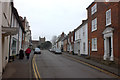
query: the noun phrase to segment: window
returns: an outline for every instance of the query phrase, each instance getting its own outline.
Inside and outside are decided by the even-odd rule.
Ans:
[[[85,47],[85,41],[83,44],[83,50],[85,53],[86,48]]]
[[[97,38],[92,38],[92,51],[97,51]]]
[[[85,32],[83,32],[83,36],[85,36]]]
[[[12,55],[16,55],[17,46],[17,42],[15,38],[13,38],[12,45]]]
[[[79,35],[79,40],[80,38],[80,29],[78,33]]]
[[[97,13],[97,4],[95,4],[91,9],[91,15],[93,15],[96,11]]]
[[[71,38],[71,42],[73,42],[73,35]]]
[[[97,19],[96,17],[93,21],[92,19],[92,31],[98,30],[97,29]]]
[[[106,10],[106,26],[110,25],[111,23],[111,10],[110,8],[107,12]]]

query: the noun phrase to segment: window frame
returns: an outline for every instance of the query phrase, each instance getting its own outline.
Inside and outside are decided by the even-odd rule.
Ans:
[[[92,31],[92,32],[97,30],[97,18],[94,18],[92,21],[92,29],[91,27]]]
[[[92,38],[92,51],[97,51],[97,38]]]
[[[110,9],[106,11],[106,26],[112,25],[111,24],[111,9]],[[110,13],[109,14],[109,12],[110,12]],[[109,20],[108,21],[108,19],[109,19]]]
[[[95,4],[94,5],[91,9],[91,15],[95,14],[97,11],[97,3]]]

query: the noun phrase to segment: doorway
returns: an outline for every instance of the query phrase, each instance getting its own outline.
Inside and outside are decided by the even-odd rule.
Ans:
[[[107,40],[107,47],[106,45],[107,49],[107,54],[109,59],[111,55],[112,50],[111,52],[112,48],[111,41],[111,37],[108,37]]]
[[[106,36],[104,43],[105,41],[104,47],[105,47],[104,60],[108,60],[113,61],[113,37],[111,36],[107,37]]]
[[[103,31],[104,39],[104,54],[103,59],[106,60],[114,61],[114,57],[113,48],[113,34],[114,28],[108,27]]]

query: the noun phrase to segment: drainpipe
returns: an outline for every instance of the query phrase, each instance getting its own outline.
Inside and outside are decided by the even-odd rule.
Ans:
[[[1,28],[2,24],[2,20],[0,20],[0,80],[1,80],[2,76],[2,26]],[[2,2],[0,0],[0,11],[1,15],[0,13],[0,19],[2,19]]]
[[[89,41],[89,58],[90,56],[90,39]]]
[[[10,61],[10,57],[11,49],[11,36],[10,34],[9,46],[9,52],[8,57],[8,61]],[[11,1],[11,17],[10,26],[11,28],[12,22],[12,6],[13,6]]]

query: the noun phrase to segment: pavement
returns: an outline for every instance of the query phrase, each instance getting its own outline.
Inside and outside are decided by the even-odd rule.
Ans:
[[[100,63],[97,62],[91,59],[87,59],[84,57],[76,55],[73,55],[67,52],[63,52],[64,55],[69,56],[84,62],[97,67],[109,72],[114,74],[120,76],[120,70],[119,66],[115,68],[115,67],[108,65]]]
[[[32,68],[31,64],[32,66],[31,62],[33,54],[31,54],[29,60],[27,60],[26,55],[23,60],[20,60],[17,55],[16,59],[13,61],[8,63],[2,76],[2,80],[10,80],[8,79],[13,80],[14,80],[18,79],[16,80],[21,79],[19,80],[23,79],[27,80],[25,79],[30,80],[32,77]]]

